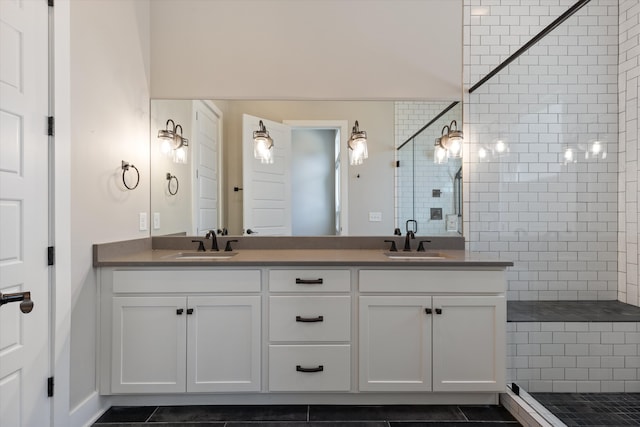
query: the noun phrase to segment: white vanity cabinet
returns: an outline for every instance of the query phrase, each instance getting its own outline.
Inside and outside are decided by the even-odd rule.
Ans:
[[[251,392],[260,391],[261,383],[261,287],[259,270],[186,271],[168,270],[105,270],[102,277],[112,286],[104,285],[102,318],[103,348],[111,350],[102,354],[110,363],[110,374],[103,370],[103,383],[108,383],[109,393]]]
[[[504,276],[502,271],[474,271],[360,270],[359,293],[359,387],[361,391],[501,392],[505,386],[506,332],[506,302],[504,296]]]
[[[268,348],[269,364],[269,391],[278,392],[346,392],[351,390],[351,271],[347,269],[340,270],[330,269],[270,269],[269,274],[269,342]]]

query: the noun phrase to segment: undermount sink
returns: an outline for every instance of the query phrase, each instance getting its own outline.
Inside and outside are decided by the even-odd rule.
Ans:
[[[445,259],[447,258],[444,254],[436,252],[403,252],[400,251],[396,252],[387,252],[383,253],[390,259],[423,260],[432,260]]]
[[[224,251],[222,252],[180,252],[176,254],[169,255],[168,258],[187,260],[216,260],[229,259],[238,254],[235,252],[230,252]]]

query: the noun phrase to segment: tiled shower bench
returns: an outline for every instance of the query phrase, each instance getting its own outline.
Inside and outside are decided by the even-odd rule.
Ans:
[[[628,392],[640,392],[640,308],[617,301],[509,301],[507,305],[507,383],[513,382],[529,392],[583,393]]]

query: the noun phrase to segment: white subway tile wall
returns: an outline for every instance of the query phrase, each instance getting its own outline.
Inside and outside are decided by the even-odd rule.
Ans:
[[[417,220],[418,236],[456,234],[458,232],[446,233],[446,215],[454,213],[454,201],[453,181],[456,173],[461,165],[461,161],[451,159],[447,164],[435,164],[433,160],[433,148],[435,139],[441,135],[444,126],[449,124],[454,120],[461,125],[462,113],[460,103],[439,119],[413,140],[397,151],[396,159],[400,161],[400,167],[396,168],[396,225],[404,233],[407,220]],[[401,145],[450,105],[453,101],[437,102],[404,101],[395,103],[396,147]],[[430,208],[442,208],[442,220],[430,220]],[[440,190],[440,197],[433,197],[433,190]]]
[[[619,6],[619,73],[618,77],[619,125],[619,144],[618,221],[619,225],[618,238],[618,300],[640,306],[638,267],[638,225],[639,221],[638,192],[639,171],[638,160],[638,137],[640,126],[638,97],[640,81],[640,14],[640,3],[636,0],[621,0]]]
[[[580,393],[603,392],[640,392],[640,322],[509,322],[507,326],[507,381],[516,383],[529,392],[565,392]]]
[[[618,296],[618,40],[618,0],[593,0],[471,95],[465,90],[464,127],[466,144],[464,162],[464,189],[465,235],[469,250],[487,252],[515,263],[508,271],[508,299],[515,300],[613,300]],[[573,4],[575,0],[464,0],[464,86],[469,88]],[[542,376],[541,369],[557,369],[555,362],[562,363],[565,357],[577,357],[589,349],[578,342],[565,345],[563,354],[547,368],[523,368],[522,375]],[[529,343],[520,349],[528,356],[550,356],[539,353],[542,343]],[[571,376],[583,377],[584,371],[572,371]],[[549,363],[547,358],[535,359],[537,364]],[[571,382],[556,387],[572,388]]]

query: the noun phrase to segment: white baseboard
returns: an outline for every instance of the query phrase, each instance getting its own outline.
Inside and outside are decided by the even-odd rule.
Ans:
[[[99,395],[97,391],[95,391],[69,412],[69,427],[89,427],[111,406],[109,397]]]

